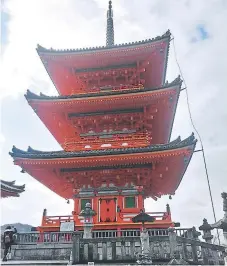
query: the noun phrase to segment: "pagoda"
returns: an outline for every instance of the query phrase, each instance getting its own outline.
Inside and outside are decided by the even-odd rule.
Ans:
[[[19,197],[21,193],[25,191],[25,185],[20,185],[22,186],[16,185],[15,186],[15,181],[8,181],[0,180],[1,189],[1,193],[0,197],[2,198],[15,197]]]
[[[170,142],[171,133],[182,83],[180,77],[169,83],[165,81],[171,35],[170,30],[161,36],[152,39],[136,42],[117,45],[114,42],[114,29],[112,4],[110,0],[107,15],[107,23],[106,46],[82,49],[62,50],[47,49],[38,45],[37,52],[60,96],[53,97],[42,94],[38,95],[28,91],[25,96],[30,106],[62,147],[62,151],[52,151],[48,152],[36,150],[29,147],[27,152],[14,147],[10,153],[16,165],[57,194],[66,200],[73,199],[74,205],[71,216],[48,216],[45,209],[39,231],[58,231],[62,222],[73,221],[75,225],[75,230],[83,230],[84,217],[79,216],[84,207],[89,202],[97,215],[93,216],[94,230],[108,230],[141,229],[141,223],[133,223],[132,218],[144,210],[144,202],[147,197],[156,200],[163,195],[174,195],[186,170],[195,149],[196,141],[193,134],[183,141],[179,137],[175,140]],[[154,222],[147,222],[147,228],[167,228],[174,226],[169,207],[165,212],[148,213],[154,218]]]

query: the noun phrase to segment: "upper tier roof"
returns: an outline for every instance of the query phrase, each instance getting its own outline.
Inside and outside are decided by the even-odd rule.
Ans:
[[[35,150],[28,146],[28,150],[26,151],[21,150],[13,146],[12,150],[13,151],[8,153],[14,158],[18,158],[41,159],[45,159],[64,158],[83,157],[96,156],[125,154],[142,153],[160,151],[176,149],[181,148],[188,146],[195,145],[197,141],[195,138],[193,132],[192,135],[189,137],[183,140],[179,137],[175,140],[167,144],[153,145],[147,147],[139,148],[131,148],[115,149],[99,150],[68,152],[62,151],[64,150],[59,151],[47,152],[43,151]]]
[[[10,181],[12,182],[8,181],[0,180],[1,188],[1,197],[8,197],[12,196],[15,197],[19,197],[19,194],[25,191],[25,185],[20,185],[22,186],[15,185],[15,181]]]
[[[143,41],[139,42],[108,46],[88,48],[63,50],[47,49],[38,45],[37,51],[52,81],[61,95],[79,94],[88,91],[97,86],[96,82],[98,81],[100,86],[113,85],[117,86],[121,84],[125,85],[127,82],[123,80],[122,84],[122,73],[126,70],[126,75],[129,79],[131,85],[141,81],[145,87],[151,87],[162,86],[165,82],[170,40],[171,35],[169,30],[166,33],[153,39]],[[107,85],[105,80],[103,75],[109,77]],[[112,75],[114,72],[117,78],[114,79]]]
[[[93,52],[103,50],[108,50],[116,48],[120,48],[122,47],[124,48],[137,46],[151,43],[163,40],[167,38],[170,40],[171,36],[171,33],[169,29],[167,32],[160,36],[155,37],[155,38],[143,40],[141,41],[132,42],[120,44],[116,44],[107,46],[87,47],[88,48],[67,49],[55,49],[51,48],[49,49],[42,46],[38,44],[37,47],[37,52],[40,54],[48,54],[46,53],[55,54],[69,54],[80,53]]]

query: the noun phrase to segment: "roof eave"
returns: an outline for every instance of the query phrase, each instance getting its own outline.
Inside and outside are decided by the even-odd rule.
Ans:
[[[87,151],[77,152],[66,152],[62,151],[54,152],[45,152],[39,151],[29,148],[28,151],[23,151],[13,146],[12,152],[8,153],[15,159],[23,158],[24,159],[51,159],[68,158],[83,157],[104,156],[119,155],[128,154],[132,154],[164,151],[178,149],[190,147],[194,150],[195,145],[197,140],[195,138],[193,133],[191,136],[181,142],[179,138],[167,144],[153,145],[143,148],[136,148],[120,149],[98,150]]]
[[[60,96],[48,96],[41,93],[38,95],[34,93],[29,90],[26,91],[28,92],[24,95],[27,100],[27,101],[36,100],[50,100],[48,101],[57,100],[72,99],[83,98],[107,96],[114,95],[114,96],[119,95],[123,95],[135,93],[137,94],[141,93],[148,92],[163,90],[172,88],[177,85],[180,91],[182,84],[182,80],[179,75],[176,79],[169,83],[168,84],[168,80],[162,87],[150,88],[152,89],[135,90],[123,91],[107,92],[103,92],[95,94],[93,93],[82,94],[78,95]]]
[[[91,47],[87,48],[69,49],[63,50],[61,49],[57,50],[52,48],[50,49],[45,48],[42,46],[38,44],[36,49],[39,55],[40,57],[41,55],[42,54],[53,54],[51,55],[60,54],[75,54],[73,53],[81,54],[89,52],[95,52],[105,50],[103,51],[108,50],[116,48],[118,49],[121,48],[125,48],[129,47],[142,45],[152,43],[161,41],[167,39],[170,43],[171,33],[169,29],[167,32],[162,35],[151,39],[139,41],[137,42],[133,42],[121,44],[117,44],[110,46]]]

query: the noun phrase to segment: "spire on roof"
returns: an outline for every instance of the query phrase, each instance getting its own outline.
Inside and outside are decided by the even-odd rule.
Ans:
[[[109,1],[109,7],[107,13],[107,23],[106,40],[106,46],[110,46],[114,45],[114,31],[113,18],[112,1]]]

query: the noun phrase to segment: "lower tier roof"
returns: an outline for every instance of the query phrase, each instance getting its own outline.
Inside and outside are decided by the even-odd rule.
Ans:
[[[155,198],[163,195],[174,194],[180,183],[189,163],[195,148],[196,142],[193,134],[183,141],[179,138],[165,145],[154,145],[142,148],[132,148],[74,152],[57,151],[53,152],[45,152],[34,150],[29,147],[27,152],[20,150],[14,147],[10,154],[14,159],[14,163],[22,168],[23,172],[25,171],[47,187],[62,197],[67,199],[72,198],[83,189],[91,187],[98,188],[104,186],[102,185],[119,187],[128,186],[140,187],[145,197],[151,197]]]
[[[10,197],[19,197],[19,194],[25,191],[25,185],[20,186],[16,185],[15,186],[15,181],[10,181],[12,182],[8,181],[0,180],[1,188],[1,198]]]

